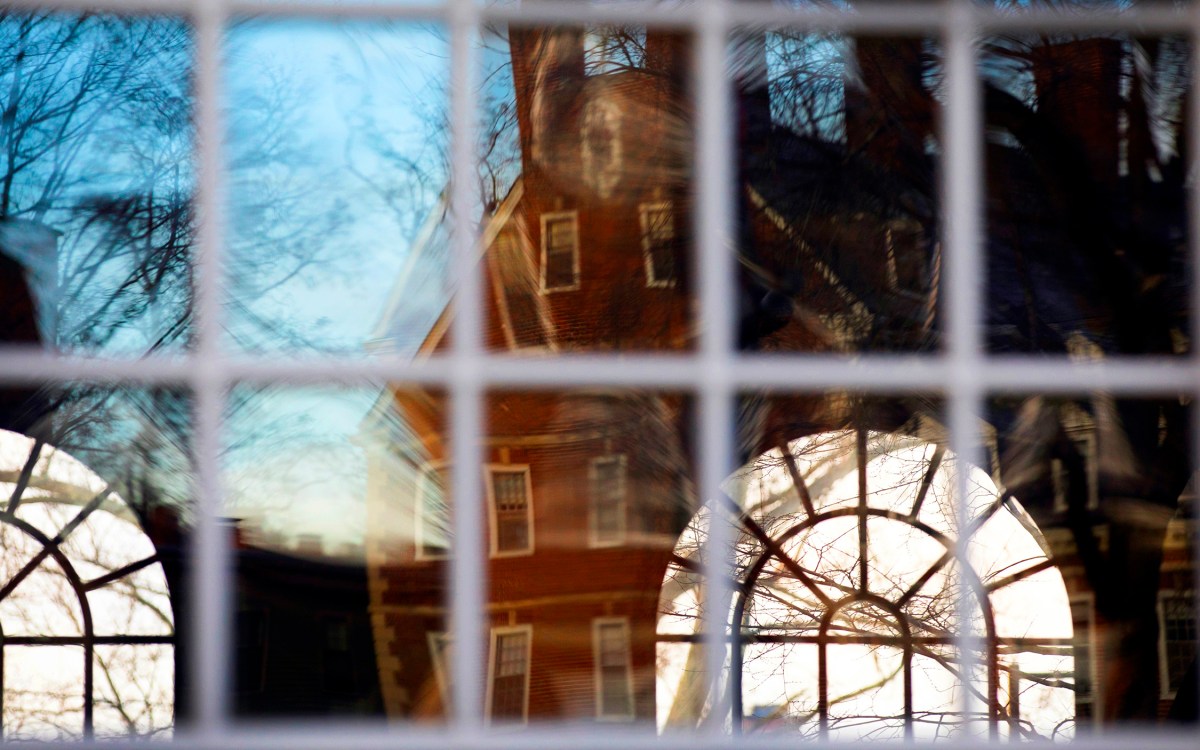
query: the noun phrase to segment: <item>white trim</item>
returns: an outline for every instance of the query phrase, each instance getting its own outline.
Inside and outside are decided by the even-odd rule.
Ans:
[[[540,218],[541,248],[539,274],[539,289],[542,294],[564,291],[574,291],[579,289],[581,284],[579,223],[577,210],[568,210],[543,213]],[[567,218],[572,222],[574,233],[574,243],[572,248],[573,264],[573,281],[569,285],[547,286],[547,265],[548,237],[547,226],[548,222]]]
[[[592,620],[593,667],[595,712],[597,721],[627,722],[634,721],[636,714],[635,697],[633,687],[632,655],[629,617],[600,617]],[[603,626],[620,625],[622,632],[625,658],[624,671],[629,710],[626,714],[610,714],[604,712],[603,701],[603,673],[601,643],[601,631]]]
[[[589,547],[599,548],[620,546],[625,543],[627,536],[628,514],[627,459],[624,454],[609,454],[592,458],[589,463],[588,480],[588,493]],[[618,526],[614,539],[601,539],[599,534],[597,504],[601,499],[596,494],[598,475],[598,465],[607,463],[615,463],[618,467],[616,498]]]
[[[513,557],[531,555],[534,551],[534,531],[533,498],[530,467],[526,464],[489,463],[484,466],[484,476],[490,531],[490,553],[492,557]],[[528,544],[526,548],[515,550],[499,550],[499,537],[498,516],[492,475],[496,473],[522,473],[524,477],[526,506],[526,519]]]
[[[677,241],[678,235],[673,201],[667,200],[640,203],[638,207],[641,242],[644,260],[646,283],[647,288],[674,288],[678,277],[678,267],[675,265],[673,275],[664,279],[658,279],[655,274],[651,249],[652,241],[651,235],[654,228],[650,222],[650,213],[664,210],[670,222],[670,241]]]
[[[450,467],[447,461],[426,462],[418,468],[419,473],[414,484],[414,558],[419,561],[444,560],[450,558],[450,539],[446,540],[445,553],[437,554],[432,554],[424,552],[425,540],[426,510],[424,500],[424,489],[430,482],[430,475],[441,474],[443,486],[443,503],[446,508],[448,522],[450,504],[445,492],[448,476],[445,471]]]
[[[524,675],[524,689],[522,718],[518,721],[504,721],[505,724],[513,723],[523,725],[528,722],[529,700],[531,677],[533,635],[533,626],[528,624],[509,626],[491,627],[488,654],[487,674],[485,704],[485,718],[488,724],[492,724],[493,693],[497,652],[497,644],[501,636],[520,633],[526,636]]]
[[[557,352],[553,322],[541,289],[542,281],[534,282],[533,278],[541,273],[533,268],[532,254],[529,250],[530,241],[523,220],[517,219],[493,232],[487,255],[491,287],[499,317],[500,329],[509,350],[527,352]],[[529,290],[536,306],[538,319],[545,342],[544,346],[523,345],[518,341],[513,324],[504,275],[504,261],[496,258],[501,241],[505,238],[514,243],[516,251],[523,262],[521,270],[529,272]]]

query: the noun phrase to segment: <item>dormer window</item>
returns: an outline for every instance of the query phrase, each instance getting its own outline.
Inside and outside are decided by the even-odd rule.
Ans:
[[[640,225],[646,275],[647,287],[674,287],[676,280],[676,233],[672,203],[667,201],[640,204]]]
[[[576,210],[543,214],[542,222],[541,292],[547,292],[576,290],[579,286],[579,265],[578,220]]]

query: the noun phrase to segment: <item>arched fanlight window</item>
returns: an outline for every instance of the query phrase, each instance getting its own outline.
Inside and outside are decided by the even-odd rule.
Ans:
[[[736,473],[725,485],[741,524],[737,546],[735,596],[728,621],[735,624],[728,671],[719,688],[733,712],[735,733],[787,729],[808,735],[847,740],[909,737],[924,740],[953,736],[968,722],[987,725],[992,736],[1060,738],[1071,735],[1075,707],[1071,609],[1062,576],[1049,560],[1045,541],[1019,503],[977,468],[969,468],[969,517],[958,520],[952,490],[956,460],[944,447],[917,438],[862,430],[830,432],[804,438],[763,454]],[[697,653],[704,591],[699,558],[710,515],[700,512],[680,539],[663,585],[659,625],[658,723],[664,728],[704,719],[715,705]],[[975,594],[970,628],[986,645],[972,680],[977,710],[965,716],[959,703],[960,668],[954,651],[960,613],[956,605],[962,582]],[[966,559],[959,558],[958,535],[968,535]]]
[[[0,643],[0,679],[2,686],[3,739],[52,739],[84,736],[163,735],[170,732],[174,721],[174,620],[166,577],[155,548],[128,505],[99,476],[65,452],[16,433],[0,430]]]

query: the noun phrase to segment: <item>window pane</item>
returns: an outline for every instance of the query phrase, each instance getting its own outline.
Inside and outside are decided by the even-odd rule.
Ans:
[[[690,271],[692,112],[688,82],[691,42],[678,33],[629,25],[588,28],[491,28],[482,41],[483,80],[479,157],[484,184],[482,233],[486,259],[485,338],[490,349],[531,354],[588,350],[678,350],[691,348],[695,336]],[[642,205],[673,205],[670,232],[657,220],[654,234],[646,234]],[[537,280],[535,297],[513,294],[520,278]],[[508,236],[521,250],[513,254]]]
[[[691,401],[680,394],[645,391],[492,391],[486,398],[485,460],[489,465],[501,544],[488,561],[488,623],[498,634],[512,628],[530,628],[528,717],[530,722],[617,720],[638,723],[648,731],[671,716],[675,729],[697,728],[701,718],[691,700],[704,679],[703,646],[685,633],[661,643],[675,647],[671,654],[687,672],[679,701],[656,694],[656,672],[661,661],[655,629],[665,607],[685,609],[700,596],[701,581],[688,579],[701,554],[693,549],[674,563],[679,536],[697,512],[690,445]],[[514,520],[511,528],[528,529],[531,547],[527,554],[508,554],[503,547],[507,525],[502,510],[508,504],[531,514],[529,526]],[[495,701],[517,690],[503,682],[500,656],[493,654],[493,718],[500,709]],[[688,568],[675,576],[673,564]]]
[[[1147,724],[1162,716],[1173,722],[1195,714],[1195,692],[1178,690],[1188,669],[1194,669],[1195,651],[1193,553],[1185,539],[1195,523],[1191,438],[1188,427],[1191,407],[1184,399],[1130,399],[1097,393],[1077,399],[1030,395],[992,399],[987,416],[996,431],[994,454],[999,482],[1020,503],[1026,523],[1035,523],[1041,534],[1040,550],[1031,549],[1028,563],[1002,573],[993,561],[993,599],[1017,605],[1029,595],[1009,590],[1018,585],[1046,590],[1049,575],[1061,577],[1073,602],[1076,733],[1113,725]],[[1066,665],[1046,662],[1059,649],[1047,649],[1038,657],[1030,647],[1018,655],[1022,686],[1068,671]],[[996,617],[1002,636],[1016,629]]]
[[[530,643],[528,632],[508,632],[495,634],[493,645],[492,683],[489,687],[491,698],[488,717],[494,722],[524,722],[526,718],[529,674],[528,669]]]
[[[751,351],[911,351],[940,348],[941,223],[938,181],[940,152],[935,101],[943,94],[940,44],[928,38],[821,35],[793,29],[749,30],[739,33],[730,48],[737,130],[735,148],[737,172],[738,332],[740,349]]]
[[[371,352],[411,355],[419,349],[449,299],[448,268],[446,80],[448,69],[447,34],[435,25],[296,20],[243,20],[228,28],[224,41],[226,106],[229,272],[225,277],[229,344],[236,350],[254,352],[365,354]]]
[[[987,345],[992,352],[1054,354],[1086,359],[1117,355],[1174,355],[1189,350],[1187,300],[1190,275],[1186,240],[1189,181],[1185,158],[1187,102],[1191,95],[1191,56],[1186,38],[1111,34],[1102,36],[1080,35],[1018,36],[987,39],[978,69],[984,84],[987,198]]]
[[[437,722],[446,717],[450,684],[444,651],[431,649],[431,639],[446,647],[445,573],[451,549],[449,474],[439,394],[380,386],[372,389],[308,388],[238,388],[229,400],[223,482],[229,503],[225,513],[235,520],[236,691],[233,703],[237,715],[248,718],[346,716]]]
[[[3,693],[3,739],[77,739],[85,736],[170,738],[176,725],[176,706],[187,706],[187,685],[175,686],[176,648],[189,634],[187,549],[195,513],[190,467],[190,400],[183,392],[80,386],[49,386],[30,390],[0,389],[0,498],[0,593],[0,680]]]
[[[187,24],[177,17],[6,13],[0,21],[0,90],[4,90],[4,146],[0,161],[0,342],[39,346],[49,350],[139,356],[185,349],[191,332],[191,256],[195,178],[193,162],[192,38]]]

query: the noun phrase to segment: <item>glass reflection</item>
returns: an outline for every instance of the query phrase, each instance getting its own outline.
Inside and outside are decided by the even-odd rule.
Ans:
[[[228,208],[230,273],[225,277],[230,343],[239,350],[257,352],[362,354],[364,349],[412,355],[448,299],[444,218],[447,181],[447,101],[448,41],[441,27],[397,24],[246,20],[230,26],[225,36]],[[413,256],[429,255],[431,265],[413,268]],[[390,292],[399,279],[409,279],[415,285]]]
[[[0,393],[0,489],[6,499],[0,514],[0,657],[3,698],[2,732],[5,740],[45,740],[90,737],[166,737],[172,735],[177,715],[187,709],[187,695],[176,691],[177,674],[184,671],[176,617],[183,614],[184,543],[190,516],[186,448],[188,403],[179,393],[119,391],[79,387]]]
[[[996,432],[995,461],[1006,490],[1018,498],[1045,535],[1047,553],[1070,590],[1075,631],[1076,730],[1119,723],[1196,720],[1195,555],[1191,540],[1195,522],[1194,477],[1188,423],[1191,408],[1184,399],[1144,400],[1097,395],[1077,400],[1030,396],[992,401],[988,417]]]
[[[433,564],[411,568],[414,513],[410,503],[418,476],[407,467],[428,465],[426,459],[407,460],[413,427],[394,420],[390,389],[241,388],[233,392],[228,406],[224,478],[236,561],[236,712],[243,716],[382,715],[384,698],[393,699],[401,689],[394,684],[394,673],[410,677],[416,664],[403,639],[383,634],[402,612],[414,607],[430,613],[428,631],[445,631],[442,571]],[[396,558],[395,549],[408,545],[408,564]],[[428,537],[444,544],[447,537],[425,530]],[[418,655],[428,657],[423,631]],[[417,590],[424,595],[419,603],[406,596]],[[432,483],[424,493],[434,495]]]
[[[6,11],[0,14],[0,106],[5,114],[0,143],[0,342],[35,345],[50,349],[100,351],[107,354],[138,355],[181,349],[187,342],[190,328],[190,261],[193,185],[190,63],[193,45],[186,24],[171,18],[41,14]]]
[[[1089,359],[1118,354],[1181,354],[1190,348],[1187,332],[1186,169],[1184,158],[1185,101],[1190,94],[1190,55],[1185,38],[1053,35],[988,39],[978,68],[984,83],[986,138],[988,253],[987,344],[992,351],[1054,353]]]
[[[937,402],[916,398],[890,400],[763,394],[744,398],[739,421],[744,466],[726,481],[723,505],[738,523],[732,621],[738,624],[726,685],[735,733],[786,732],[841,739],[947,738],[978,731],[1013,740],[1068,739],[1104,725],[1194,720],[1196,710],[1194,560],[1189,540],[1194,518],[1186,408],[1181,401],[1118,400],[1100,395],[1079,402],[1031,397],[991,401],[983,451],[990,465],[964,468],[947,448]],[[695,676],[681,644],[697,641],[704,600],[690,591],[702,582],[702,572],[690,561],[705,541],[711,510],[705,509],[681,535],[664,583],[658,637],[664,644],[658,674],[660,699],[685,694],[689,675],[696,716],[711,716],[710,683]],[[958,592],[965,584],[976,604],[968,628],[986,645],[967,684],[978,706],[965,714],[959,701],[964,680],[953,639],[963,629],[956,612]],[[954,473],[968,471],[967,517],[960,517],[954,498]],[[965,557],[960,559],[956,539],[966,536]],[[671,727],[660,707],[660,727]]]
[[[543,354],[559,350],[653,350],[689,348],[692,340],[690,264],[692,121],[687,79],[691,45],[686,36],[633,26],[577,28],[513,28],[488,34],[483,41],[484,78],[480,157],[483,179],[487,344],[493,349]]]
[[[691,449],[685,437],[690,429],[691,401],[678,394],[628,391],[568,392],[494,392],[487,399],[488,427],[484,475],[491,544],[489,568],[489,624],[492,636],[487,710],[493,724],[556,719],[632,722],[651,728],[664,714],[688,712],[685,705],[674,706],[657,693],[656,671],[662,660],[655,637],[664,575],[676,552],[676,540],[696,510]],[[509,669],[503,649],[514,636],[527,639],[529,654],[522,672],[526,685],[525,696],[499,677]],[[512,491],[512,477],[525,480]]]
[[[735,87],[739,285],[739,346],[746,351],[800,351],[926,350],[939,347],[938,295],[940,282],[939,215],[936,172],[939,148],[935,131],[935,98],[941,84],[939,49],[930,39],[815,36],[786,30],[742,33],[731,46],[731,73]]]

